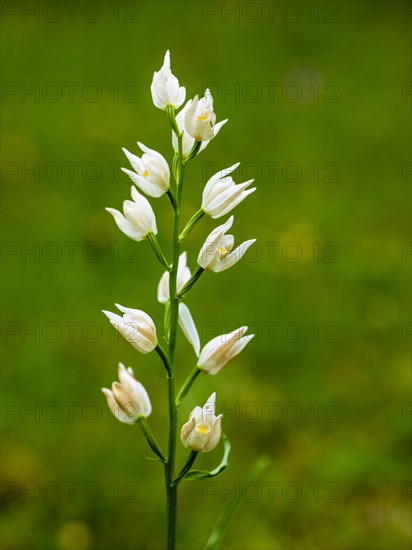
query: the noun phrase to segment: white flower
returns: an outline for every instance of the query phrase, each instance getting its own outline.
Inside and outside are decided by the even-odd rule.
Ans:
[[[186,91],[185,87],[179,87],[179,80],[172,74],[170,66],[170,54],[169,50],[165,54],[163,67],[158,72],[154,72],[153,80],[151,86],[151,92],[154,105],[159,109],[166,110],[169,105],[177,109],[183,104],[186,96]]]
[[[192,345],[197,356],[199,356],[200,348],[200,340],[194,321],[188,308],[185,304],[181,303],[179,305],[179,323],[188,341]],[[187,255],[184,251],[179,258],[177,274],[177,293],[179,293],[191,277],[191,272],[187,264]],[[166,271],[162,276],[159,283],[157,293],[159,303],[166,304],[169,299],[169,272]]]
[[[214,138],[215,134],[214,129],[216,120],[216,116],[213,110],[213,98],[209,89],[206,89],[205,96],[199,100],[199,97],[196,95],[186,112],[185,117],[185,127],[190,136],[194,138],[197,141],[209,141]]]
[[[204,269],[208,271],[221,272],[231,267],[240,260],[247,250],[257,239],[252,239],[244,242],[232,251],[234,243],[234,239],[233,235],[225,235],[226,231],[230,229],[234,220],[234,216],[231,216],[226,223],[216,228],[209,234],[198,255],[197,263]]]
[[[218,444],[220,440],[222,432],[221,427],[221,420],[223,415],[215,416],[215,409],[216,393],[213,393],[209,398],[203,408],[196,406],[190,414],[188,422],[183,425],[180,435],[182,443],[186,448],[190,448],[194,451],[208,452],[213,450]]]
[[[111,390],[107,388],[102,388],[102,391],[106,397],[109,407],[114,415],[122,422],[128,424],[132,424],[136,422],[139,417],[148,417],[151,413],[152,409],[150,400],[146,390],[142,384],[136,380],[135,376],[131,367],[126,368],[121,362],[119,366],[118,374],[120,382],[113,382]]]
[[[157,234],[157,228],[155,215],[151,206],[147,199],[138,192],[136,188],[132,185],[131,194],[134,201],[126,200],[123,204],[123,209],[124,215],[116,209],[110,208],[105,208],[114,218],[117,225],[122,232],[133,240],[138,241],[144,240],[149,233]]]
[[[177,125],[179,130],[183,132],[182,145],[183,156],[184,158],[188,157],[196,141],[188,132],[185,125],[185,118],[187,111],[192,104],[192,100],[189,100],[185,105],[181,111],[177,114],[176,119]],[[223,126],[229,119],[226,119],[215,124],[214,129],[214,138]],[[174,151],[178,154],[178,140],[175,133],[172,130],[172,143]],[[199,149],[198,154],[206,148],[210,141],[203,140],[201,145]]]
[[[202,350],[199,357],[197,366],[202,370],[209,374],[213,375],[217,374],[220,370],[228,364],[232,358],[239,354],[247,344],[255,335],[250,335],[244,336],[248,328],[246,325],[227,334],[216,337],[206,344]]]
[[[116,306],[123,314],[123,316],[107,311],[103,310],[103,312],[108,318],[111,323],[133,347],[143,354],[149,353],[155,349],[157,345],[156,327],[151,317],[141,310],[129,308],[116,304]]]
[[[190,269],[187,265],[187,253],[183,252],[179,257],[177,273],[177,293],[179,293],[191,277],[191,273]],[[158,292],[157,290],[158,301],[164,305],[169,299],[169,272],[165,271],[163,274],[158,285]]]
[[[200,351],[200,340],[198,332],[192,316],[188,307],[183,303],[179,303],[179,324],[182,330],[188,341],[192,346],[198,358]]]
[[[129,161],[134,171],[122,167],[122,171],[128,175],[134,184],[149,196],[157,198],[163,195],[170,188],[170,170],[167,162],[161,154],[147,147],[143,144],[138,142],[139,147],[144,153],[141,158],[131,153],[125,148],[122,149]]]
[[[232,210],[250,194],[254,192],[256,188],[246,190],[249,185],[254,181],[253,179],[240,184],[236,185],[232,177],[227,175],[236,169],[240,163],[236,164],[213,175],[208,181],[203,191],[202,200],[202,208],[205,213],[215,219],[223,216]]]

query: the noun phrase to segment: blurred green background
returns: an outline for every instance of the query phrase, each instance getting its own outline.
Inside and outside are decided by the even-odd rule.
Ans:
[[[161,549],[164,545],[163,469],[145,458],[150,453],[138,429],[115,422],[99,390],[116,379],[118,361],[132,366],[153,399],[151,426],[165,445],[167,420],[165,379],[157,355],[141,356],[116,336],[100,310],[113,308],[115,302],[148,311],[162,334],[162,306],[156,302],[156,287],[162,271],[146,243],[133,243],[120,233],[103,207],[120,207],[131,188],[119,169],[126,165],[121,146],[138,154],[137,139],[171,159],[170,133],[165,114],[153,107],[149,90],[154,70],[160,69],[166,49],[171,49],[173,71],[191,97],[211,87],[218,120],[229,117],[229,123],[188,169],[182,218],[188,218],[198,207],[204,183],[217,170],[242,160],[235,179],[239,182],[256,176],[257,192],[236,209],[233,231],[238,242],[254,237],[259,240],[246,259],[226,273],[204,275],[187,300],[204,342],[247,322],[257,337],[235,361],[216,377],[201,376],[182,407],[178,425],[216,389],[225,431],[233,444],[232,466],[211,484],[196,482],[180,485],[179,549],[201,549],[228,496],[257,455],[269,455],[272,464],[259,482],[240,496],[242,503],[222,546],[228,549],[410,549],[411,462],[410,329],[410,181],[410,86],[410,2],[136,2],[2,2],[2,210],[3,232],[2,502],[1,547],[5,549]],[[161,245],[170,253],[170,206],[165,198],[151,201],[156,211]],[[216,222],[204,219],[186,241],[189,263],[193,270],[199,247]],[[178,381],[182,381],[196,359],[182,337],[178,345]],[[198,460],[205,467],[219,463],[222,447]],[[186,456],[179,442],[179,461]]]

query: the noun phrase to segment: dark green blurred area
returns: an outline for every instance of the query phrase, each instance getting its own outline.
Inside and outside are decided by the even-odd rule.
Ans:
[[[203,546],[229,494],[256,456],[267,454],[273,462],[257,486],[251,487],[226,535],[223,548],[261,550],[410,549],[411,461],[410,324],[410,174],[410,87],[410,2],[301,2],[96,2],[86,10],[62,8],[61,18],[53,3],[40,3],[39,21],[26,12],[33,2],[4,2],[2,8],[2,192],[3,247],[2,488],[1,547],[6,550],[59,549],[161,549],[164,545],[164,484],[161,466],[143,459],[150,453],[138,429],[115,422],[99,389],[115,380],[118,361],[132,366],[152,397],[151,425],[164,446],[167,427],[166,384],[157,355],[140,355],[116,337],[100,310],[114,308],[114,302],[148,311],[161,333],[163,308],[156,300],[156,287],[162,272],[146,243],[132,243],[118,231],[104,206],[119,208],[130,192],[130,183],[121,175],[122,145],[137,154],[137,140],[171,158],[170,132],[165,115],[151,104],[150,83],[170,47],[173,70],[190,97],[210,86],[218,119],[229,118],[229,123],[188,169],[183,210],[186,219],[198,208],[204,183],[216,170],[242,160],[235,181],[256,177],[257,192],[236,209],[233,232],[239,242],[256,236],[258,244],[243,261],[228,272],[203,276],[187,300],[204,342],[245,323],[258,336],[233,363],[216,377],[201,376],[182,407],[178,425],[215,390],[233,452],[231,467],[208,485],[200,482],[181,484],[178,548],[197,549]],[[165,198],[153,201],[164,251],[170,253],[170,206]],[[188,262],[193,269],[202,240],[220,221],[205,220],[187,238]],[[192,369],[195,358],[181,334],[178,349],[178,382]],[[216,466],[222,447],[199,460],[200,466]],[[180,462],[186,456],[178,442]],[[38,97],[26,93],[37,86]]]

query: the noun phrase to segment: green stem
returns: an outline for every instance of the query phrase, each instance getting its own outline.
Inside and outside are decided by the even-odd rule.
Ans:
[[[162,251],[159,243],[156,236],[155,237],[154,233],[149,233],[147,236],[148,239],[158,259],[166,269],[169,272],[171,268],[169,263],[164,255]]]
[[[147,440],[149,445],[153,451],[159,458],[164,464],[166,460],[163,454],[160,450],[159,446],[150,428],[146,417],[139,417],[137,421],[143,433]]]
[[[165,339],[167,343],[168,344],[169,344],[170,336],[170,300],[168,299],[165,305],[164,318],[164,327]]]
[[[183,384],[176,398],[176,407],[178,408],[180,405],[183,399],[186,395],[197,377],[200,374],[201,370],[196,366],[190,373]]]
[[[176,529],[177,515],[177,486],[173,484],[174,474],[175,453],[176,439],[177,417],[176,413],[177,411],[174,405],[175,394],[174,391],[174,378],[173,375],[168,377],[169,410],[170,420],[169,442],[168,451],[168,458],[165,464],[165,475],[167,506],[167,550],[175,550]]]
[[[177,477],[174,482],[176,486],[187,473],[188,473],[196,459],[198,452],[192,450],[185,464]]]
[[[172,172],[175,182],[179,181],[178,180],[179,175],[180,163],[179,158],[180,158],[178,153],[175,153],[172,162]]]
[[[168,105],[167,108],[167,115],[171,126],[173,131],[179,139],[181,135],[180,131],[177,124],[175,116],[175,111],[173,107],[174,106]],[[182,161],[183,160],[183,156],[181,156]]]
[[[169,278],[170,317],[169,353],[170,371],[167,378],[168,382],[169,413],[170,421],[168,453],[168,459],[165,465],[165,476],[167,499],[167,546],[168,550],[175,550],[177,514],[177,485],[174,485],[175,467],[175,458],[177,427],[177,410],[175,404],[175,392],[174,377],[175,355],[178,320],[178,311],[179,299],[177,295],[177,273],[180,250],[179,235],[180,209],[183,183],[184,179],[185,167],[183,161],[182,138],[182,133],[180,133],[176,123],[174,109],[168,108],[167,113],[171,125],[178,138],[178,144],[179,154],[176,187],[176,198],[174,214],[173,239],[173,262]]]
[[[158,344],[155,349],[155,350],[161,359],[166,370],[169,376],[171,373],[171,368],[170,363],[165,353],[162,348]]]
[[[195,157],[198,153],[202,144],[202,141],[196,141],[192,148],[192,149],[185,161],[186,164]]]
[[[181,298],[191,289],[202,274],[204,272],[204,268],[197,266],[192,276],[179,293],[178,296],[179,300]]]
[[[173,209],[175,209],[176,205],[175,197],[173,191],[170,189],[168,189],[168,191],[166,193]]]
[[[201,209],[199,209],[191,218],[187,224],[186,225],[179,237],[179,240],[182,241],[190,232],[199,220],[204,216],[205,212]]]

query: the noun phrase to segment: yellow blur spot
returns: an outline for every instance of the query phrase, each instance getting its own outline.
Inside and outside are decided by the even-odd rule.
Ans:
[[[228,251],[224,246],[222,246],[218,248],[218,251],[221,256],[224,257],[227,255]]]
[[[71,520],[64,523],[59,530],[56,537],[57,539],[57,547],[62,550],[89,550],[94,547],[95,543],[92,530],[86,523],[79,520]]]
[[[143,174],[143,177],[147,177],[149,174],[149,173],[146,169]]]
[[[200,115],[196,117],[198,119],[196,120],[203,121],[207,121],[208,118],[207,115]]]
[[[210,426],[208,425],[205,425],[201,426],[196,426],[196,429],[199,434],[204,435],[210,432]]]

